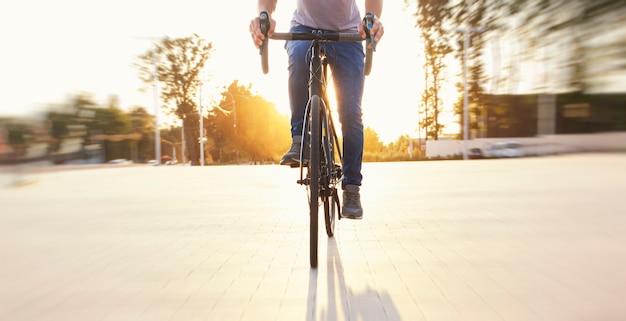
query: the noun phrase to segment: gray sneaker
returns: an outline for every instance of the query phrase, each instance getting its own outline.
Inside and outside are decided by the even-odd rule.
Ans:
[[[363,211],[360,200],[360,196],[359,192],[360,188],[356,185],[346,185],[343,194],[343,202],[341,214],[341,218],[355,219],[359,220],[363,218]]]
[[[294,166],[299,165],[300,159],[301,144],[302,136],[294,136],[292,139],[292,144],[290,148],[287,153],[283,155],[280,161],[280,165],[285,165]]]

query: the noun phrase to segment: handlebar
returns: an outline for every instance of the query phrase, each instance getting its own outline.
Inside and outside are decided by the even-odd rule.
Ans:
[[[357,33],[342,33],[328,32],[326,33],[274,33],[270,38],[274,40],[311,40],[329,41],[352,42],[357,42],[365,40]]]
[[[370,74],[375,46],[374,36],[369,34],[373,24],[373,14],[367,14],[364,18],[365,25],[366,39],[361,38],[361,34],[355,33],[329,32],[319,33],[275,33],[270,37],[266,37],[269,30],[269,15],[265,12],[260,13],[260,26],[265,38],[259,49],[261,57],[263,74],[269,73],[268,50],[268,39],[279,40],[299,40],[312,41],[316,40],[321,41],[352,42],[366,41],[366,51],[364,73],[366,76]],[[370,42],[372,45],[372,49],[369,49]]]

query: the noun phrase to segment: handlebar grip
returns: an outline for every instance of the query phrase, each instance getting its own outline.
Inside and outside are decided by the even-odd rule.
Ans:
[[[261,12],[259,17],[260,19],[260,28],[264,36],[265,36],[262,44],[259,49],[260,50],[262,69],[263,73],[266,74],[269,72],[269,67],[268,56],[269,58],[268,49],[268,32],[270,27],[269,16],[266,11]]]
[[[372,66],[373,53],[376,49],[376,44],[374,36],[370,32],[373,27],[374,21],[374,17],[375,17],[373,13],[367,13],[364,18],[364,30],[367,36],[366,43],[366,53],[364,71],[364,75],[367,76],[370,74]],[[371,43],[372,49],[368,48]]]

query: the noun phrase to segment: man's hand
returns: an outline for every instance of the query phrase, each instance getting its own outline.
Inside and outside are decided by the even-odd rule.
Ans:
[[[373,21],[373,25],[370,31],[370,35],[374,37],[374,41],[376,44],[379,42],[382,37],[384,33],[384,29],[382,24],[378,18],[378,17],[374,16]],[[358,26],[358,31],[361,36],[364,40],[367,36],[367,35],[365,31],[364,21],[362,20]],[[368,47],[369,49],[373,49],[371,42]]]
[[[256,17],[251,21],[249,29],[254,44],[258,49],[262,45],[265,38],[261,30],[260,25],[260,18]],[[270,16],[269,17],[270,27],[268,31],[268,38],[274,33],[276,24],[275,20]]]

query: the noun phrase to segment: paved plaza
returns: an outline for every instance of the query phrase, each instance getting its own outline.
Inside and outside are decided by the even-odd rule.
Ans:
[[[321,218],[319,269],[309,268],[308,209],[305,188],[296,184],[298,170],[275,165],[259,166],[109,166],[85,169],[3,168],[0,175],[0,321],[95,321],[290,320],[517,321],[626,321],[626,153],[569,155],[519,159],[390,163],[364,163],[362,197],[364,220],[337,222],[335,238],[326,238]]]

